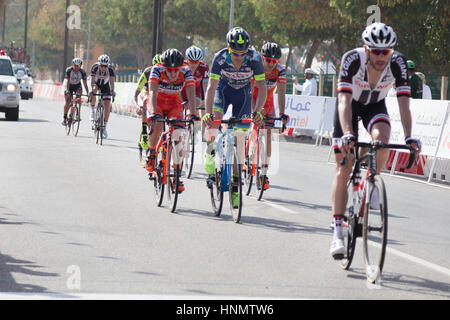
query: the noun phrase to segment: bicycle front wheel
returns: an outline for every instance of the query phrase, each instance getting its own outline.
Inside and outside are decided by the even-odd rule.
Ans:
[[[72,119],[72,132],[75,137],[78,135],[79,128],[80,124],[80,107],[81,106],[77,105],[73,108]]]
[[[346,247],[346,253],[342,260],[338,260],[341,266],[345,271],[349,269],[353,259],[355,251],[356,244],[356,240],[358,236],[358,232],[361,233],[361,226],[358,222],[358,218],[359,212],[354,212],[354,205],[355,201],[353,198],[355,195],[353,191],[353,181],[349,180],[347,189],[348,191],[348,201],[350,204],[347,213],[343,222],[343,227],[344,243]],[[356,199],[356,201],[361,201],[360,199]]]
[[[257,164],[255,156],[257,148],[257,139],[254,139],[252,134],[250,136],[245,147],[245,167],[243,171],[245,188],[246,190],[246,195],[250,195],[256,170]]]
[[[168,155],[168,163],[167,167],[168,171],[167,184],[167,192],[169,204],[171,208],[171,212],[175,212],[177,204],[179,192],[181,164],[178,164],[176,160],[175,162],[172,158],[173,153],[176,152],[175,148],[170,144]]]
[[[164,197],[164,191],[163,176],[164,164],[163,159],[164,155],[162,154],[165,152],[157,152],[156,158],[155,161],[155,168],[153,173],[149,173],[149,177],[152,182],[153,186],[155,200],[158,207],[160,207],[162,204]]]
[[[382,179],[379,175],[375,175],[372,182],[369,185],[369,196],[366,201],[364,213],[363,226],[363,240],[364,258],[366,266],[366,274],[367,278],[370,282],[375,283],[380,278],[382,271],[385,259],[387,240],[387,233],[388,221],[386,192],[384,183]]]
[[[258,163],[256,181],[258,193],[258,197],[257,199],[259,202],[262,198],[265,188],[267,176],[268,164],[268,160],[266,146],[266,138],[264,134],[259,138]]]
[[[231,214],[235,223],[239,223],[241,218],[242,208],[242,195],[243,197],[242,189],[242,185],[241,174],[242,166],[239,162],[237,154],[236,149],[234,149],[234,154],[231,158],[231,163],[225,165],[229,167],[228,173],[229,171],[230,187],[229,194],[230,208]]]
[[[66,125],[65,127],[66,135],[68,136],[70,133],[73,121],[73,120],[72,116],[73,112],[72,102],[69,107],[69,113],[67,119]]]
[[[194,123],[190,122],[188,126],[188,138],[186,142],[187,144],[186,152],[184,160],[184,165],[186,173],[186,178],[190,178],[192,174],[194,160],[195,150],[195,136]]]

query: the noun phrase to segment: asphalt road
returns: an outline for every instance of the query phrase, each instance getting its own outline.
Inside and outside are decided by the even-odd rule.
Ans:
[[[444,186],[434,186],[399,177],[383,176],[387,187],[390,211],[388,252],[381,281],[374,286],[366,283],[361,242],[357,246],[355,259],[349,271],[343,271],[328,253],[332,238],[330,190],[334,166],[327,162],[329,147],[307,144],[280,142],[273,159],[274,172],[270,177],[271,187],[260,202],[253,197],[246,197],[241,224],[233,223],[227,204],[221,217],[213,217],[201,162],[194,167],[193,179],[185,181],[186,190],[180,197],[177,213],[171,213],[167,206],[156,207],[152,197],[152,190],[145,171],[139,164],[136,145],[140,127],[138,119],[113,114],[108,125],[109,137],[102,147],[95,144],[89,122],[87,108],[82,111],[82,123],[78,137],[66,136],[62,125],[62,102],[34,99],[21,102],[20,122],[10,122],[0,119],[0,299],[40,297],[60,298],[135,297],[153,299],[229,299],[450,299],[450,189]]]

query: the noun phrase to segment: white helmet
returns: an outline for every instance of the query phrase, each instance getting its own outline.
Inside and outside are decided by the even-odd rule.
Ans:
[[[76,57],[77,58],[75,58],[72,60],[72,64],[76,65],[80,65],[80,66],[82,65],[82,61],[81,59]]]
[[[376,22],[366,27],[362,34],[362,39],[364,43],[370,47],[387,48],[392,47],[396,44],[397,40],[397,36],[392,27],[388,26],[380,22]]]
[[[191,60],[196,61],[202,59],[203,55],[203,53],[201,49],[195,46],[190,46],[192,47],[187,48],[185,54],[186,57]]]
[[[104,54],[102,55],[98,58],[98,62],[102,65],[106,65],[110,63],[110,59],[108,55]]]

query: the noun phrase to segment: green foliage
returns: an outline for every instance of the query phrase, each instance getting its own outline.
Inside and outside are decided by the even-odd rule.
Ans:
[[[310,45],[314,40],[322,42],[326,39],[335,56],[340,57],[346,51],[362,44],[360,37],[370,15],[366,10],[369,5],[377,4],[381,10],[381,20],[394,28],[399,38],[397,49],[415,62],[422,71],[436,71],[446,74],[449,70],[449,20],[450,2],[442,0],[315,0],[235,0],[234,26],[243,26],[250,34],[253,44],[258,50],[265,41],[274,41],[283,46],[293,47]],[[80,5],[82,22],[81,30],[71,30],[69,42],[71,51],[75,42],[87,45],[88,16],[92,17],[92,44],[101,43],[114,60],[122,59],[141,68],[150,63],[152,47],[153,21],[153,0],[71,0],[71,4]],[[183,51],[190,45],[194,43],[206,49],[207,58],[211,59],[215,51],[225,46],[225,35],[229,28],[230,0],[164,0],[164,9],[163,48],[175,47]],[[65,0],[29,1],[29,47],[32,39],[36,42],[36,56],[38,65],[53,68],[60,68],[64,40]],[[24,0],[9,0],[5,43],[15,39],[17,44],[23,43]]]

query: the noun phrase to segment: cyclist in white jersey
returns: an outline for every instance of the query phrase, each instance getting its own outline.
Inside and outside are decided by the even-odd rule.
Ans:
[[[405,142],[420,152],[421,146],[420,140],[411,137],[412,121],[409,106],[410,89],[407,70],[406,60],[403,55],[393,50],[397,40],[397,36],[391,27],[379,22],[366,27],[362,35],[364,46],[350,51],[343,56],[338,83],[338,95],[334,121],[333,146],[335,152],[336,164],[335,176],[332,187],[332,207],[334,227],[334,234],[330,253],[335,259],[343,256],[345,252],[342,227],[348,197],[347,190],[347,183],[351,174],[353,159],[353,146],[357,136],[357,130],[358,116],[362,119],[364,126],[373,139],[388,144],[390,135],[390,121],[385,102],[385,97],[395,81],[399,109],[405,137]],[[388,149],[379,149],[377,153],[377,169],[378,173],[384,167],[388,157]],[[344,165],[340,164],[346,154],[349,154],[349,161]]]
[[[104,116],[104,123],[103,138],[107,139],[108,135],[106,128],[109,119],[111,102],[111,97],[115,95],[114,87],[115,73],[113,66],[110,64],[111,62],[110,58],[105,53],[98,58],[98,62],[93,65],[91,71],[91,85],[92,91],[89,95],[91,96],[91,115],[90,120],[93,120],[95,116],[95,108],[96,98],[93,94],[97,93],[97,90],[100,89],[100,93],[105,94],[103,98]]]

